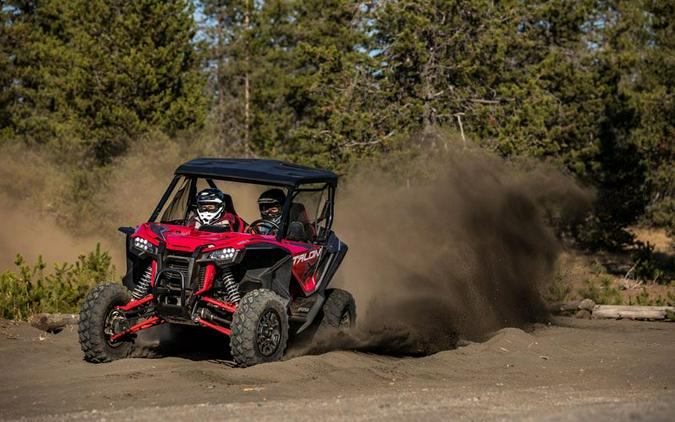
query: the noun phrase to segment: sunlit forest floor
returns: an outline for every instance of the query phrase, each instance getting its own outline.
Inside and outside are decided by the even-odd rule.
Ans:
[[[637,241],[653,246],[651,265],[655,267],[653,271],[654,278],[648,280],[636,278],[635,247],[618,252],[603,251],[592,253],[571,249],[565,250],[560,257],[555,281],[550,288],[547,298],[551,301],[561,301],[590,298],[599,304],[652,305],[673,305],[675,301],[675,287],[673,280],[675,269],[675,239],[669,236],[665,230],[633,227],[629,231],[635,235]]]

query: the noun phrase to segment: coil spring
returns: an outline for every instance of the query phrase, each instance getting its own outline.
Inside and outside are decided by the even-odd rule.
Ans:
[[[221,280],[222,280],[222,284],[225,289],[227,296],[228,302],[233,303],[238,303],[241,299],[236,282],[232,273],[229,269],[225,269],[223,272]]]
[[[137,300],[142,298],[146,296],[149,292],[150,285],[151,281],[152,270],[152,266],[150,263],[146,268],[132,292],[133,299]]]

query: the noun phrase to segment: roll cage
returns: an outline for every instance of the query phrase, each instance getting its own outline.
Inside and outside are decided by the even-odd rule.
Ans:
[[[215,180],[274,186],[285,189],[287,199],[283,207],[280,228],[276,235],[276,240],[280,241],[287,237],[296,199],[304,193],[326,193],[325,201],[317,201],[321,208],[316,210],[315,233],[310,243],[324,244],[329,237],[333,223],[335,192],[337,185],[337,177],[334,173],[274,160],[236,159],[218,159],[200,158],[186,163],[178,167],[173,178],[150,217],[148,222],[155,222],[173,194],[173,201],[186,201],[182,221],[186,222],[195,201],[198,180],[202,179],[211,187],[216,188]],[[185,181],[179,186],[181,180]],[[184,189],[188,191],[177,192]]]

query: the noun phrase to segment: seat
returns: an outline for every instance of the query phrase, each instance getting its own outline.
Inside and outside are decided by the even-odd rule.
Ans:
[[[224,196],[224,207],[225,211],[226,211],[233,214],[237,214],[234,207],[233,202],[231,195],[227,194],[223,194]]]
[[[297,222],[302,223],[304,230],[304,239],[294,239],[307,242],[313,240],[316,236],[316,231],[314,226],[309,220],[304,204],[300,203],[293,202],[291,205],[290,214],[290,223]]]
[[[224,200],[223,202],[224,206],[224,210],[232,214],[236,217],[236,222],[232,229],[237,232],[244,231],[247,225],[245,221],[238,215],[235,209],[231,195],[227,194],[224,194]]]

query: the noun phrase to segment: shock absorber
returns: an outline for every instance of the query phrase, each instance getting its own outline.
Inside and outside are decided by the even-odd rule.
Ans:
[[[236,284],[234,276],[229,268],[225,268],[222,273],[221,279],[222,283],[227,295],[227,301],[231,303],[238,303],[241,299],[237,284]]]
[[[136,300],[140,299],[146,296],[149,292],[150,285],[151,281],[152,271],[152,264],[148,264],[146,268],[132,292],[132,299]]]

